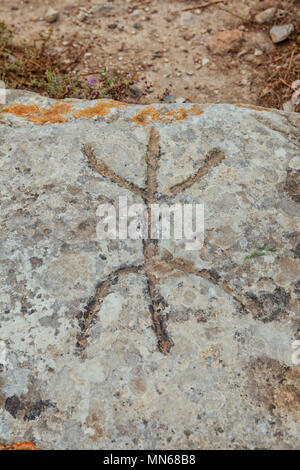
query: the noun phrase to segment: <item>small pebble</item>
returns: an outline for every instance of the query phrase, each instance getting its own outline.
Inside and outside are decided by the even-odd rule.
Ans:
[[[293,81],[291,86],[295,89],[296,89],[300,88],[300,80],[295,80],[294,83]]]
[[[294,107],[291,101],[286,101],[288,102],[283,103],[282,108],[283,110],[288,112],[292,112],[294,111]]]
[[[261,46],[262,51],[269,54],[269,53],[273,52],[273,51],[275,48],[274,44],[271,42],[267,43],[266,43],[262,45]]]
[[[116,8],[115,6],[110,4],[111,3],[107,3],[105,4],[104,4],[92,7],[92,12],[97,15],[107,17],[111,16],[113,13],[115,8]]]
[[[248,53],[248,51],[249,50],[245,49],[243,50],[237,54],[237,56],[238,58],[243,56],[244,55]]]
[[[51,7],[50,7],[47,11],[43,19],[49,23],[53,23],[57,21],[59,17],[59,12]]]
[[[288,38],[288,37],[294,30],[294,25],[292,24],[284,24],[286,25],[274,26],[270,29],[270,35],[273,42],[274,43],[278,43],[283,41]]]
[[[143,94],[143,90],[139,87],[135,85],[131,85],[130,87],[129,85],[129,91],[132,97],[135,98],[140,98]]]
[[[172,102],[176,102],[176,98],[172,95],[164,95],[163,98],[163,102],[172,103]]]
[[[87,17],[88,19],[88,14],[85,12],[82,11],[78,13],[77,17],[76,17],[78,21],[82,22],[86,21]]]
[[[260,24],[267,23],[271,22],[275,15],[277,11],[277,8],[276,8],[272,7],[274,8],[269,8],[255,15],[255,19],[256,23]]]

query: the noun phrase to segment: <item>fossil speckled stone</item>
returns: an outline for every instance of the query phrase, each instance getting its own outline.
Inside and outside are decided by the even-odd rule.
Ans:
[[[27,92],[7,91],[7,103],[0,108],[0,439],[0,444],[29,441],[44,449],[296,449],[300,444],[297,423],[299,416],[299,363],[295,347],[299,332],[300,252],[299,219],[299,114],[237,104],[170,104],[147,106],[133,106],[108,100],[91,102],[76,100],[55,101]],[[117,203],[119,196],[126,196],[129,204],[162,201],[205,204],[205,240],[203,249],[188,252],[182,240],[96,240],[97,208],[103,202]]]

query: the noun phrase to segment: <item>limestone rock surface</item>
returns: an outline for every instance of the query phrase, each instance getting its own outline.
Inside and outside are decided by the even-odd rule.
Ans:
[[[7,91],[7,101],[0,110],[0,445],[29,441],[42,449],[299,449],[299,339],[300,246],[299,223],[299,114],[238,104],[159,104],[151,106],[128,105],[109,100],[96,101],[72,100],[56,101],[27,92]],[[158,240],[126,239],[99,240],[96,236],[98,204],[109,203],[117,206],[120,196],[127,197],[128,205],[156,202],[205,205],[205,239],[202,249],[188,251],[183,239]]]

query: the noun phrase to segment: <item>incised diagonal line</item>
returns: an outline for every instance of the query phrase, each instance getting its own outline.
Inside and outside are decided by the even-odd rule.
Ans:
[[[148,195],[146,191],[133,183],[128,181],[127,179],[117,174],[112,170],[103,162],[97,158],[94,152],[89,144],[83,145],[83,151],[87,158],[90,166],[94,170],[99,174],[112,182],[117,184],[123,188],[128,190],[133,193],[143,198],[145,201],[148,200]]]
[[[80,320],[80,326],[81,330],[77,337],[77,347],[83,352],[86,348],[90,329],[93,322],[102,305],[104,299],[110,292],[111,287],[113,283],[118,283],[121,275],[126,275],[132,273],[136,273],[142,270],[144,266],[126,266],[118,269],[114,271],[104,280],[99,282],[96,287],[96,291],[94,295],[85,308],[85,310],[82,314],[82,318]]]
[[[218,149],[213,149],[207,153],[204,162],[203,166],[194,174],[190,176],[185,180],[167,189],[168,194],[176,195],[180,193],[202,179],[208,172],[211,167],[215,167],[219,165],[225,158],[225,153]]]
[[[197,269],[192,262],[185,260],[181,258],[173,258],[171,255],[164,259],[172,269],[176,269],[187,274],[192,274],[200,277],[206,279],[221,288],[235,300],[240,306],[244,310],[248,310],[247,306],[244,304],[243,299],[240,295],[235,293],[230,287],[226,281],[222,281],[221,277],[215,270],[201,269]]]

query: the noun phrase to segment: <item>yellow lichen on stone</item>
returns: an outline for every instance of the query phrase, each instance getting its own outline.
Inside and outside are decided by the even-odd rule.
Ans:
[[[242,108],[249,109],[257,111],[268,111],[268,112],[272,110],[269,108],[258,107],[251,105],[246,105],[238,103],[234,105],[238,108]]]
[[[21,451],[28,450],[39,450],[33,443],[29,442],[23,442],[21,443],[15,443],[11,445],[1,445],[0,443],[0,450],[5,450],[3,451],[12,450],[23,450]]]
[[[41,108],[38,113],[29,117],[28,121],[34,122],[41,125],[48,123],[63,123],[67,122],[66,115],[70,114],[73,108],[72,106],[66,103],[56,103],[49,109],[45,109]]]
[[[44,108],[40,108],[36,105],[32,105],[14,104],[0,111],[0,115],[7,113],[12,114],[18,117],[26,118],[27,121],[33,122],[40,126],[49,123],[63,123],[67,122],[66,116],[72,113],[73,109],[70,102],[61,102],[53,104],[49,109]],[[176,108],[166,112],[161,112],[152,106],[147,106],[136,114],[133,119],[136,124],[146,126],[151,121],[157,121],[163,123],[168,124],[174,121],[184,120],[190,115],[201,115],[204,111],[194,106],[188,108]],[[112,108],[118,109],[122,109],[128,104],[112,100],[108,100],[104,102],[99,102],[90,107],[73,112],[72,116],[77,119],[82,117],[85,118],[90,118],[98,116],[104,116],[110,113]]]
[[[74,108],[69,103],[63,102],[53,104],[49,109],[39,107],[35,105],[29,106],[30,105],[15,104],[2,110],[0,113],[7,113],[15,115],[17,117],[21,117],[25,118],[29,121],[41,125],[48,123],[63,123],[67,122],[66,116],[72,112]],[[91,118],[95,116],[103,116],[108,114],[112,108],[123,109],[127,104],[113,100],[109,100],[104,102],[100,102],[90,107],[74,112],[72,117],[77,118],[83,117],[86,118]]]
[[[174,109],[164,114],[167,116],[176,120],[183,120],[187,118],[188,114],[188,110],[184,108],[176,108],[178,109]]]
[[[180,108],[174,109],[166,113],[165,116],[171,117],[176,120],[183,120],[187,118],[190,115],[197,116],[195,115],[200,115],[205,111],[203,111],[198,108],[194,106],[188,109],[184,108]]]
[[[188,109],[186,108],[176,108],[167,112],[162,114],[156,109],[152,106],[149,106],[141,111],[132,118],[136,124],[145,126],[148,125],[150,120],[154,121],[158,121],[166,124],[170,123],[174,120],[182,120],[186,119],[190,115],[200,115],[205,112],[194,106]]]
[[[149,123],[148,117],[149,118],[154,121],[158,121],[161,120],[160,114],[158,110],[157,110],[152,106],[146,107],[148,108],[143,109],[134,116],[133,119],[136,123],[137,124],[147,126]]]
[[[39,111],[39,108],[35,105],[29,105],[15,104],[3,109],[0,113],[0,114],[5,113],[13,114],[17,117],[27,117],[30,115]]]
[[[91,118],[97,116],[103,116],[109,114],[111,108],[123,109],[123,108],[128,105],[125,103],[112,100],[108,100],[110,101],[96,103],[94,106],[83,109],[76,112],[72,115],[76,118],[84,117],[85,118]]]
[[[55,103],[49,109],[43,108],[39,108],[35,105],[29,105],[15,104],[9,107],[2,110],[0,114],[5,113],[12,114],[18,117],[25,117],[28,121],[36,123],[38,125],[42,125],[48,123],[63,123],[67,122],[66,115],[71,113],[73,107],[66,103]]]
[[[192,116],[197,116],[203,114],[204,112],[204,110],[202,110],[196,107],[197,106],[191,106],[193,107],[189,108],[189,114],[194,115]]]

